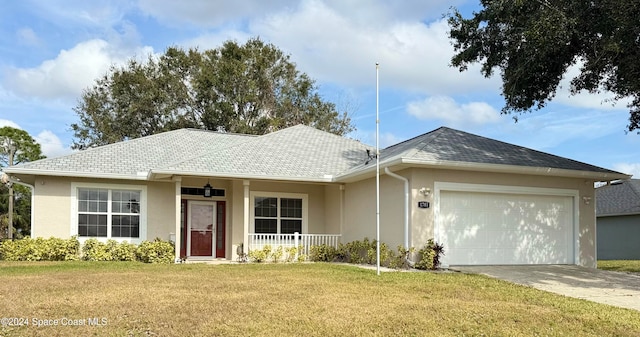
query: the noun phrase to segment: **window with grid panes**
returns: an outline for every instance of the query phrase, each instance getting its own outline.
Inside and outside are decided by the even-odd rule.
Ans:
[[[78,236],[83,237],[135,238],[140,236],[140,199],[141,192],[136,190],[115,190],[91,188],[79,188],[77,193],[78,211]]]
[[[300,198],[266,197],[257,196],[254,200],[254,226],[255,233],[270,234],[292,234],[296,232],[302,233],[303,209],[303,200]]]

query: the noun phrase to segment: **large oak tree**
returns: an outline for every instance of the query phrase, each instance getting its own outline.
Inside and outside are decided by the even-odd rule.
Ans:
[[[458,67],[461,71],[466,70],[469,64],[480,63],[482,74],[489,78],[497,68],[502,78],[502,94],[505,99],[504,113],[521,113],[539,109],[553,99],[561,80],[570,66],[580,64],[580,74],[571,80],[570,90],[573,95],[584,90],[593,93],[609,91],[613,94],[612,101],[630,98],[628,106],[630,113],[629,123],[627,127],[629,131],[640,129],[640,46],[640,2],[623,0],[481,0],[481,9],[466,19],[456,8],[447,16],[450,27],[449,35],[452,40],[456,53],[452,59],[452,65]]]
[[[75,137],[72,148],[83,149],[153,134],[178,128],[189,127],[238,133],[263,134],[294,125],[303,124],[340,135],[354,130],[347,112],[338,112],[336,105],[321,98],[314,81],[305,74],[298,71],[288,55],[273,45],[254,38],[241,45],[233,41],[227,41],[219,48],[203,51],[170,47],[159,57],[149,56],[145,63],[131,58],[125,66],[113,66],[109,72],[84,91],[74,111],[78,114],[80,121],[71,126]]]

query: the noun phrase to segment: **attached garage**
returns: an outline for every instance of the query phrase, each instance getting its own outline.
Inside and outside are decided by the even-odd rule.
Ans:
[[[436,190],[437,203],[436,208],[436,240],[444,245],[445,249],[443,264],[448,265],[575,264],[576,212],[575,202],[578,191],[535,188],[456,184],[441,184]]]

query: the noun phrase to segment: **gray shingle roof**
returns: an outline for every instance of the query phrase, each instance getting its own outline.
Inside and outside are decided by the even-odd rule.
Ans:
[[[331,181],[332,177],[351,175],[357,177],[371,168],[371,164],[365,164],[366,150],[372,148],[357,141],[338,136],[303,125],[299,125],[261,136],[253,136],[188,129],[181,129],[77,152],[66,156],[41,160],[5,169],[9,173],[80,176],[102,176],[138,179],[146,177],[146,173],[191,175],[317,181]],[[553,168],[591,172],[615,179],[629,178],[623,174],[588,164],[444,127],[383,149],[381,153],[381,164],[388,164],[400,159],[430,165],[438,165],[449,162],[462,162],[476,164],[495,164],[541,168]]]
[[[136,176],[138,172],[145,172],[153,168],[165,165],[169,162],[190,158],[254,138],[253,136],[221,133],[194,129],[182,129],[84,150],[60,157],[40,160],[15,166],[18,169],[70,172],[83,174],[94,173],[129,176]]]
[[[70,175],[111,175],[135,178],[140,173],[146,173],[150,170],[157,172],[179,172],[183,174],[217,176],[240,176],[310,180],[327,180],[333,175],[344,171],[361,162],[364,157],[365,147],[362,143],[325,132],[303,125],[299,125],[258,137],[190,129],[181,129],[77,152],[66,156],[41,160],[16,166],[8,170],[37,171],[64,172]]]
[[[381,165],[401,158],[428,163],[443,162],[458,162],[536,167],[583,171],[621,175],[621,173],[581,162],[527,148],[476,135],[445,127],[441,127],[437,129],[381,150]],[[356,169],[364,169],[363,165]]]
[[[184,172],[222,173],[234,176],[244,175],[256,177],[256,176],[310,179],[325,179],[330,176],[340,173],[362,162],[366,146],[357,141],[338,136],[303,125],[292,127],[268,134],[240,143],[191,159],[167,165],[161,170]]]
[[[632,179],[624,181],[616,182],[610,185],[601,186],[596,189],[596,212],[597,216],[626,215],[640,214],[640,179]]]

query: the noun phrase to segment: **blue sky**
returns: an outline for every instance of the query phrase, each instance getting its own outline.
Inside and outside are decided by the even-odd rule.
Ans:
[[[468,13],[477,8],[477,1],[452,0],[410,1],[337,0],[269,1],[256,0],[234,1],[186,0],[89,1],[80,0],[3,1],[3,9],[0,13],[0,126],[8,125],[26,130],[40,142],[47,157],[69,153],[73,135],[69,126],[78,120],[73,110],[84,88],[89,87],[114,64],[120,64],[133,57],[143,59],[148,55],[161,53],[169,46],[215,48],[231,38],[241,43],[254,36],[274,44],[289,54],[300,70],[315,79],[324,98],[351,112],[357,130],[349,136],[371,145],[375,145],[375,63],[380,62],[380,142],[385,146],[446,126],[631,174],[640,174],[640,135],[624,132],[629,117],[623,101],[615,106],[602,102],[613,95],[609,93],[568,96],[568,81],[578,68],[570,69],[555,100],[542,111],[520,116],[516,124],[511,116],[499,115],[502,104],[499,75],[489,79],[482,78],[476,65],[463,74],[448,66],[453,50],[447,36],[447,25],[441,16],[453,5]]]

